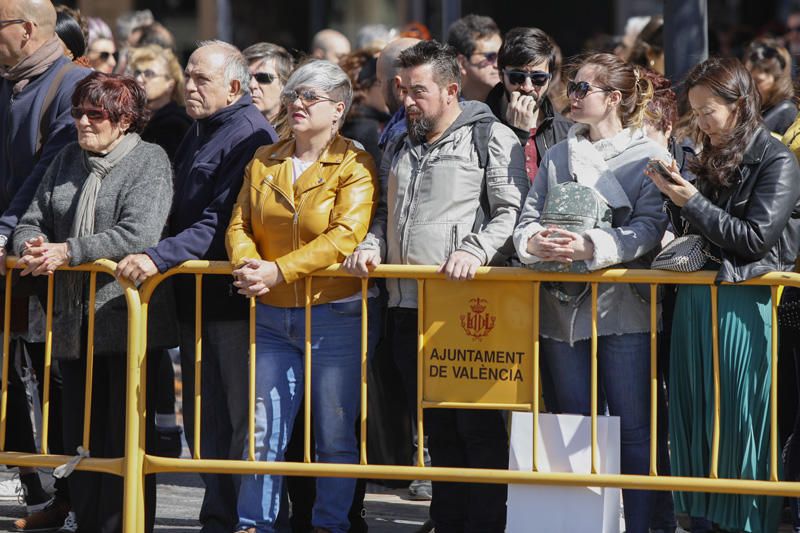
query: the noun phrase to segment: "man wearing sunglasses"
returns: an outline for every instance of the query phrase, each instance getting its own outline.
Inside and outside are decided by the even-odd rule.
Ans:
[[[447,42],[456,50],[462,78],[462,97],[467,100],[485,101],[490,91],[500,80],[497,65],[498,52],[502,43],[500,31],[494,20],[489,17],[470,14],[454,22],[449,28]]]
[[[64,54],[63,45],[55,34],[56,12],[50,0],[0,0],[0,274],[5,274],[5,261],[8,242],[20,216],[26,211],[50,162],[63,147],[77,139],[74,120],[70,117],[71,104],[70,98],[78,82],[91,72],[86,68],[75,67]],[[42,490],[36,471],[28,472],[20,469],[30,516],[19,520],[17,527],[23,530],[61,527],[70,509],[66,479],[57,482],[56,502],[46,507],[48,497]],[[9,364],[9,402],[7,450],[30,452],[36,451],[24,387],[20,380],[16,364]],[[43,367],[44,343],[26,343],[35,369]],[[64,453],[60,444],[61,430],[59,424],[51,422],[50,449],[52,453]],[[60,375],[54,363],[51,399],[60,400]],[[60,403],[51,404],[52,422],[60,420]],[[37,370],[39,384],[45,377]],[[22,303],[27,317],[27,298]]]
[[[566,138],[571,122],[555,110],[547,95],[556,67],[556,44],[546,33],[537,28],[516,28],[507,32],[497,60],[503,80],[497,84],[488,95],[486,102],[497,118],[510,127],[517,135],[525,150],[527,172],[529,179],[533,181],[542,157],[547,149]]]
[[[280,94],[294,67],[294,60],[290,53],[279,45],[267,42],[258,42],[243,50],[243,54],[248,62],[251,76],[250,89],[254,104],[271,124],[276,128],[281,136],[288,132],[288,127],[285,116],[281,117]]]
[[[254,104],[249,92],[250,75],[246,59],[235,46],[219,41],[208,41],[200,44],[187,62],[185,88],[186,112],[195,120],[175,154],[175,199],[164,239],[141,254],[129,255],[117,264],[117,276],[139,283],[159,272],[163,272],[187,260],[226,260],[225,235],[235,200],[241,187],[245,168],[258,148],[276,142],[277,134]],[[247,301],[236,294],[226,277],[210,276],[203,280],[202,369],[201,454],[208,458],[241,458],[241,443],[246,442],[248,405],[246,392],[248,351]],[[228,533],[233,532],[238,521],[235,477],[228,475],[203,475],[206,490],[199,518],[205,532]],[[183,390],[184,398],[194,397],[195,326],[194,283],[189,277],[178,276],[174,284],[178,311]],[[190,448],[194,450],[194,402],[184,402],[184,429]]]

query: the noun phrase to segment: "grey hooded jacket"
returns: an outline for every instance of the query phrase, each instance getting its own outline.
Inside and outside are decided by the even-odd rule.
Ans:
[[[358,249],[379,249],[386,252],[385,262],[391,264],[440,265],[456,250],[466,251],[478,257],[483,265],[489,264],[501,254],[501,250],[513,250],[510,239],[529,186],[524,165],[524,153],[515,134],[506,126],[496,121],[489,107],[479,101],[461,102],[462,113],[437,141],[429,145],[415,143],[410,136],[400,137],[403,146],[387,145],[381,167],[384,209],[379,208],[368,236]],[[390,307],[417,308],[417,281],[389,279],[387,283]],[[486,120],[493,121],[488,138],[488,161],[482,169],[473,140],[473,129],[476,123]],[[473,232],[485,175],[489,211],[478,232]]]
[[[645,136],[641,130],[632,131],[626,130],[614,137],[592,144],[603,149],[605,171],[595,180],[591,178],[585,145],[571,145],[582,125],[573,126],[567,139],[552,147],[544,157],[535,181],[528,195],[514,235],[514,241],[520,261],[528,266],[541,260],[527,251],[528,239],[545,228],[538,222],[549,190],[561,182],[574,181],[592,187],[606,200],[613,210],[612,229],[590,229],[584,234],[594,243],[594,257],[586,263],[590,271],[611,267],[624,268],[648,268],[664,234],[667,223],[661,193],[643,172],[650,159],[660,159],[669,162],[672,158],[667,151]],[[650,317],[649,292],[647,288],[624,284],[600,284],[598,292],[598,336],[650,332]],[[540,324],[542,336],[571,344],[591,337],[591,299],[584,284],[563,284],[570,294],[583,294],[570,303],[560,301],[548,290],[541,290]]]

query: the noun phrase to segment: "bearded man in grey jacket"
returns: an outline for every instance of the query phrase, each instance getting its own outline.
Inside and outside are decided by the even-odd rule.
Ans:
[[[383,158],[391,158],[387,176],[380,176],[386,202],[378,211],[368,237],[344,263],[345,270],[363,276],[385,259],[390,264],[436,265],[452,280],[472,280],[479,266],[502,263],[513,248],[510,238],[528,189],[523,150],[512,130],[498,122],[485,104],[478,102],[459,102],[460,72],[453,48],[434,41],[423,41],[403,51],[398,60],[400,71],[397,79],[406,112],[409,134],[399,136],[387,145]],[[494,411],[434,409],[425,414],[433,466],[495,468],[508,468],[508,440],[501,413]],[[438,532],[504,531],[506,486],[434,482],[431,515]],[[416,410],[417,298],[415,280],[386,280],[389,293],[389,324],[394,356],[404,382],[409,409]]]

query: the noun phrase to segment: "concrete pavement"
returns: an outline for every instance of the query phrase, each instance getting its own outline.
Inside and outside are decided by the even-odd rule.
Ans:
[[[181,533],[201,530],[197,518],[203,492],[202,483],[198,475],[188,474],[159,474],[158,479],[158,500],[155,532],[160,533]],[[366,501],[367,519],[370,533],[413,533],[422,526],[428,515],[428,502],[416,502],[405,499],[406,489],[389,489],[377,484],[368,484]],[[24,506],[15,501],[0,501],[0,532],[13,532],[13,521],[24,515]],[[0,472],[0,482],[12,478],[11,472]]]

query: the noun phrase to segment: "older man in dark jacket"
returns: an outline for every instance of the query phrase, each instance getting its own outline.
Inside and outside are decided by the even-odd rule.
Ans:
[[[20,216],[24,213],[31,201],[46,169],[56,154],[67,144],[76,139],[75,125],[70,115],[72,93],[77,83],[91,72],[87,69],[73,66],[63,52],[63,45],[54,32],[56,16],[50,0],[0,0],[0,120],[0,154],[0,254],[5,255],[6,245]]]
[[[71,97],[76,84],[91,71],[73,65],[64,55],[63,45],[55,34],[56,12],[50,0],[0,0],[0,274],[5,273],[6,250],[11,246],[10,239],[19,219],[29,206],[47,167],[59,151],[77,138],[74,122],[70,115]],[[20,469],[30,516],[22,519],[16,526],[24,530],[45,527],[61,527],[69,509],[66,480],[57,482],[57,502],[44,509],[48,497],[42,490],[35,470]],[[5,449],[32,452],[36,450],[24,386],[19,378],[17,364],[9,364],[8,435]],[[58,364],[52,368],[51,411],[57,415],[51,418],[50,449],[52,453],[62,453],[60,416],[61,384]],[[43,383],[43,342],[26,344],[40,383]],[[27,317],[26,300],[20,300],[23,312]],[[21,350],[13,349],[14,354],[22,354]]]
[[[244,170],[257,148],[277,141],[277,133],[254,105],[248,91],[250,77],[246,60],[235,46],[218,41],[204,42],[190,57],[186,70],[186,111],[195,121],[177,151],[174,163],[176,175],[174,202],[166,238],[143,254],[129,256],[119,263],[117,274],[138,282],[189,260],[227,260],[224,239],[232,208],[242,184]],[[203,327],[201,453],[204,458],[241,458],[241,443],[247,441],[247,350],[248,329],[246,300],[231,289],[229,276],[207,276],[203,281]],[[194,360],[195,356],[194,299],[194,278],[176,279],[176,291],[180,323],[184,428],[190,448],[194,448]],[[204,532],[231,533],[238,522],[234,477],[227,475],[204,475],[206,492],[200,514]]]
[[[572,123],[555,110],[547,94],[556,66],[556,44],[544,31],[537,28],[514,28],[506,34],[498,55],[498,66],[502,80],[489,93],[486,103],[498,119],[511,128],[517,135],[526,152],[526,172],[532,182],[542,158],[547,149],[565,139]]]

